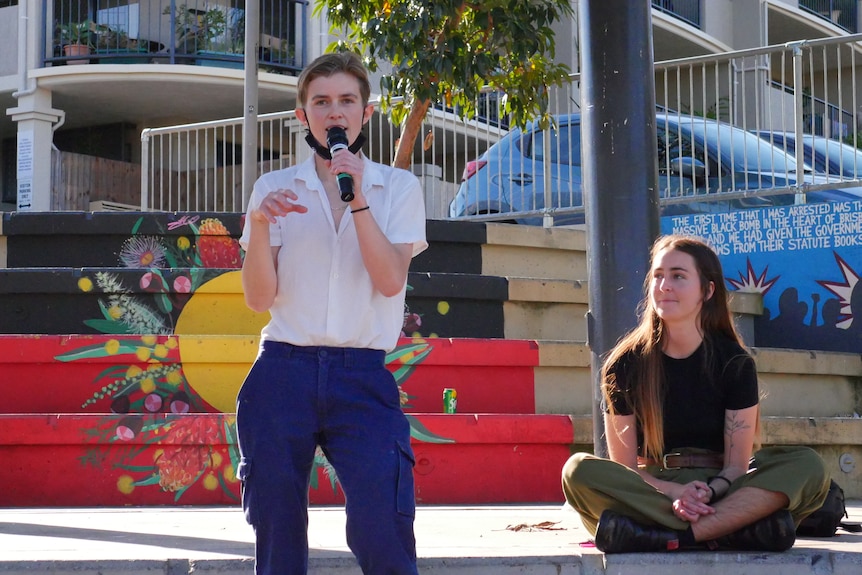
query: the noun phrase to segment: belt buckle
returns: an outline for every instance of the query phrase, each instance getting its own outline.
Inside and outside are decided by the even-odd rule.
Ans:
[[[680,469],[680,467],[670,467],[667,462],[668,457],[681,456],[682,454],[678,452],[674,453],[667,453],[662,456],[662,465],[663,469],[668,470],[673,470]]]

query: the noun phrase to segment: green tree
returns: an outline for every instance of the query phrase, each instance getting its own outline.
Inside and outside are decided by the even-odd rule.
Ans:
[[[350,49],[365,55],[368,68],[376,72],[379,62],[391,65],[391,71],[381,76],[382,108],[388,110],[393,123],[401,127],[401,135],[393,163],[397,167],[409,167],[414,144],[429,107],[437,101],[456,108],[463,117],[474,117],[476,100],[483,89],[495,89],[504,93],[502,113],[509,115],[511,123],[521,126],[534,117],[549,122],[547,87],[565,82],[569,72],[568,65],[554,62],[555,40],[551,25],[573,13],[569,0],[317,0],[315,15],[325,10],[334,32],[342,37],[330,49]]]

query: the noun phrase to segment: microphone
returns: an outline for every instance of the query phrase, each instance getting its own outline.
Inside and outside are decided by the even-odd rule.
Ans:
[[[327,130],[327,145],[331,155],[340,150],[349,148],[346,132],[342,127],[334,126]],[[351,175],[346,173],[339,173],[337,176],[341,200],[344,202],[349,202],[353,200],[355,196],[353,189],[353,179]]]

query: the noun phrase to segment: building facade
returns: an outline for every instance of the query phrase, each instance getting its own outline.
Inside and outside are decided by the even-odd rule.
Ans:
[[[106,201],[135,205],[141,196],[134,169],[141,164],[140,133],[146,128],[238,117],[243,114],[244,3],[233,0],[0,0],[0,108],[6,112],[0,116],[0,195],[3,210],[42,211],[89,208],[91,202]],[[854,33],[860,28],[858,0],[652,0],[654,60],[660,61]],[[295,108],[296,76],[304,64],[323,52],[331,40],[326,19],[312,15],[313,6],[297,0],[263,0],[260,9],[258,114]],[[576,18],[558,25],[558,57],[578,70],[577,1],[573,1]],[[227,137],[216,143],[227,163],[240,156],[236,143]],[[75,170],[89,172],[91,177],[70,177]],[[76,154],[75,162],[62,154]],[[71,201],[84,196],[88,202]]]

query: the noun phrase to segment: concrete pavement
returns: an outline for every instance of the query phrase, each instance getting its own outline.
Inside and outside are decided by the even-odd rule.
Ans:
[[[645,575],[669,573],[777,575],[862,575],[862,533],[845,533],[830,539],[800,539],[790,552],[779,554],[720,552],[697,552],[606,556],[585,544],[589,538],[575,513],[560,506],[536,505],[502,506],[420,506],[415,523],[421,574],[433,575]],[[124,575],[253,574],[253,534],[238,507],[148,507],[144,508],[0,508],[0,572],[16,575]],[[309,511],[310,575],[361,575],[345,542],[343,507],[317,507]],[[853,520],[862,521],[862,501],[851,501],[848,510]]]

